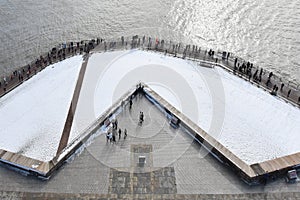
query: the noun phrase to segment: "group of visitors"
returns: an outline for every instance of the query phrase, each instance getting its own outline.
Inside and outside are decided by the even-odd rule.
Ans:
[[[41,56],[33,62],[23,67],[18,70],[13,71],[11,75],[3,77],[3,80],[0,80],[0,88],[3,88],[3,92],[6,93],[8,89],[22,82],[27,79],[28,79],[33,75],[37,73],[37,71],[41,70],[47,66],[58,60],[62,61],[60,60],[66,59],[66,56],[72,54],[76,54],[78,50],[80,53],[87,52],[87,53],[96,45],[102,42],[104,40],[102,39],[97,38],[97,40],[91,40],[87,43],[83,41],[79,42],[71,42],[67,44],[63,43],[59,49],[55,47],[51,49],[52,50],[45,55],[47,56]]]
[[[112,129],[108,131],[107,135],[106,133],[107,142],[110,141],[110,143],[116,143],[116,138],[118,134],[118,140],[121,140],[122,135],[122,131],[121,128],[118,128],[118,121],[116,118],[112,123]],[[123,132],[124,141],[126,139],[127,135],[127,129],[125,128]]]

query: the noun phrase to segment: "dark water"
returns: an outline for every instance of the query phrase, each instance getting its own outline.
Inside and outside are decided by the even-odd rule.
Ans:
[[[88,0],[66,0],[62,1],[48,0],[0,0],[0,74],[8,73],[17,67],[29,62],[53,46],[65,41],[88,39],[96,37],[111,38],[136,34],[141,35],[146,35],[179,41],[188,42],[205,47],[230,51],[261,66],[272,70],[288,79],[300,82],[300,0],[294,0],[287,1],[281,0],[214,0],[210,1],[194,0],[166,0],[162,1],[154,0]]]

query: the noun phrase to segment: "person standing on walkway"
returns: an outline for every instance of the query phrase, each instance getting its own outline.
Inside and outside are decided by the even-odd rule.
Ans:
[[[234,68],[238,67],[237,66],[237,63],[238,59],[236,57],[234,63]]]
[[[113,143],[116,143],[116,138],[115,131],[112,135],[112,139]]]
[[[266,86],[269,86],[270,80],[270,79],[269,77],[266,83]]]
[[[291,89],[290,89],[287,94],[287,98],[289,98],[291,91]]]
[[[129,105],[129,109],[133,108],[132,107],[133,101],[132,103],[132,98],[130,96]]]
[[[118,120],[116,118],[115,123],[115,128],[117,131],[118,127]]]
[[[282,83],[281,86],[280,91],[282,91],[284,87],[284,83]]]
[[[124,36],[121,37],[122,45],[123,47],[124,45]]]
[[[273,75],[273,71],[272,73],[271,71],[268,78],[271,79]]]
[[[277,87],[276,83],[273,87],[273,91],[275,91]]]
[[[127,129],[125,127],[124,132],[124,141],[126,139],[127,135]]]
[[[109,138],[111,144],[113,141],[113,136],[112,132],[109,133]]]
[[[119,129],[118,133],[119,135],[119,141],[121,138],[121,132],[122,132],[120,128]]]
[[[263,81],[262,80],[263,68],[261,68],[260,71],[259,78],[259,82]]]
[[[144,115],[142,111],[141,113],[141,120],[143,123],[144,119]]]
[[[107,144],[110,139],[110,134],[109,132],[106,134]]]
[[[143,112],[140,111],[139,118],[139,124],[142,125],[143,119]]]

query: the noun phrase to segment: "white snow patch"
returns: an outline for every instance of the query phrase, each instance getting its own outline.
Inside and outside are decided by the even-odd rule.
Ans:
[[[82,62],[82,56],[75,56],[61,62],[51,65],[0,99],[0,149],[2,149],[17,153],[36,159],[43,161],[49,161],[55,156],[63,129],[75,87]]]

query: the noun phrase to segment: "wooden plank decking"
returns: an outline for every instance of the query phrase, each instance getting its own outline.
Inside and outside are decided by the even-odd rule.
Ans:
[[[267,172],[279,171],[284,169],[294,167],[292,166],[300,165],[300,153],[296,153],[294,154],[278,158],[260,163],[260,166]]]

